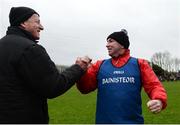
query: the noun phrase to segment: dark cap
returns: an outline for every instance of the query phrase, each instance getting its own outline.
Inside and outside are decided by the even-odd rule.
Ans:
[[[123,46],[124,46],[125,49],[128,49],[130,44],[129,41],[129,39],[127,31],[124,29],[120,30],[122,31],[116,32],[115,32],[111,34],[107,37],[107,39],[111,38],[115,40],[120,44]]]
[[[11,26],[18,26],[23,22],[24,22],[30,18],[33,14],[35,14],[39,15],[36,11],[30,8],[26,7],[12,7],[9,14],[9,21]]]

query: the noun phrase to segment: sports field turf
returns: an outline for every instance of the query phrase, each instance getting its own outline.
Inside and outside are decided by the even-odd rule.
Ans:
[[[48,100],[49,106],[50,125],[51,124],[55,123],[64,124],[93,124],[95,123],[95,119],[96,99],[96,91],[92,92],[89,94],[84,95],[79,92],[74,85],[68,92],[65,93],[65,94],[58,97],[54,99]],[[156,115],[149,112],[146,106],[146,102],[148,101],[148,98],[143,89],[142,90],[142,99],[143,103],[142,105],[143,109],[143,113],[145,121],[145,123],[150,124],[156,124],[160,123],[165,124],[180,124],[180,81],[178,82],[167,82],[163,83],[163,84],[166,89],[168,96],[168,104],[167,109]]]

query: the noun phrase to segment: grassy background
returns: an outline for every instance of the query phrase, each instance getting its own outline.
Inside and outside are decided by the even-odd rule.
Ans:
[[[68,92],[65,93],[65,94],[54,99],[48,100],[49,108],[50,124],[58,123],[63,124],[94,124],[95,122],[96,99],[96,91],[90,93],[85,95],[81,94],[76,88],[74,85]],[[168,105],[166,109],[159,114],[153,114],[149,112],[146,106],[146,102],[148,101],[148,98],[143,89],[142,93],[142,99],[143,103],[142,106],[143,110],[143,114],[145,121],[146,124],[162,123],[163,124],[176,124],[180,123],[180,91],[179,93],[180,87],[180,81],[178,82],[166,82],[163,84],[167,92],[168,96]]]

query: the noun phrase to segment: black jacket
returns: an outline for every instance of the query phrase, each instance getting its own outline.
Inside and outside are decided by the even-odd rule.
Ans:
[[[48,112],[47,99],[56,97],[62,94],[68,90],[84,73],[80,66],[76,65],[72,65],[72,66],[61,73],[59,73],[55,65],[48,55],[45,49],[41,46],[36,43],[30,33],[27,32],[17,27],[9,27],[6,36],[0,39],[0,123],[48,123],[49,119],[48,116]]]

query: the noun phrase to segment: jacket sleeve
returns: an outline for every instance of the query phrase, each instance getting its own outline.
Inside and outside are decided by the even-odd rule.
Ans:
[[[64,93],[65,92],[74,85],[75,82],[82,76],[84,72],[79,65],[73,65],[69,68],[67,68],[64,72],[60,73],[59,72],[55,65],[48,55],[46,51],[42,46],[38,45],[33,45],[24,51],[20,60],[20,64],[18,70],[20,76],[29,88],[33,90],[38,94],[44,97],[49,98],[53,98],[58,96]]]
[[[140,67],[141,75],[142,84],[144,88],[145,92],[146,92],[150,99],[158,99],[162,101],[163,105],[163,110],[167,105],[167,95],[165,90],[162,84],[159,80],[158,78],[148,63],[148,62],[142,59],[139,59],[138,62]]]
[[[102,61],[97,61],[96,63],[92,64],[90,68],[88,68],[88,70],[86,72],[77,83],[76,85],[80,92],[84,94],[86,94],[90,92],[95,90],[97,87],[97,75],[99,70],[100,64],[101,66]]]

